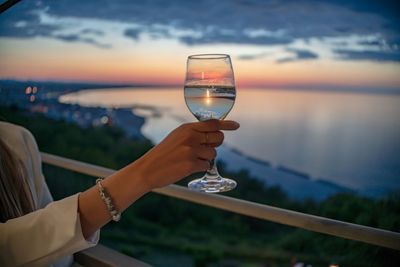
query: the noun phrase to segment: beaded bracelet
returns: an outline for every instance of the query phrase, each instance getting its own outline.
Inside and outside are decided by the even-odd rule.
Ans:
[[[105,204],[111,216],[113,221],[117,222],[120,220],[121,216],[121,215],[116,209],[113,203],[111,198],[108,193],[102,185],[101,180],[102,182],[103,178],[99,178],[96,180],[96,184],[97,184],[99,189],[99,193],[101,198]]]

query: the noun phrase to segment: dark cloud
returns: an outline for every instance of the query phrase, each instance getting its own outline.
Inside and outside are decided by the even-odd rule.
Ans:
[[[110,48],[111,45],[99,42],[93,38],[86,36],[91,35],[101,36],[103,32],[96,29],[85,29],[78,33],[66,34],[58,34],[58,32],[64,29],[68,29],[68,26],[63,24],[57,25],[46,23],[44,23],[40,20],[39,11],[47,9],[41,3],[41,1],[32,1],[28,4],[29,0],[16,5],[2,14],[0,18],[0,36],[8,37],[21,38],[46,37],[68,42],[81,42],[93,45],[100,48]]]
[[[370,41],[366,40],[368,41],[363,41],[359,42],[360,45],[373,46],[382,46],[382,41],[378,40],[374,40]]]
[[[361,1],[353,0],[320,0],[326,3],[329,3],[348,8],[356,12],[365,13],[376,14],[381,16],[387,19],[386,22],[385,27],[390,28],[395,31],[399,31],[400,24],[399,9],[399,4],[398,0],[378,0],[380,1],[368,0]]]
[[[100,30],[94,29],[83,29],[81,32],[82,34],[89,35],[104,36],[104,32]]]
[[[169,38],[174,38],[173,34],[171,34],[171,32],[169,29],[157,27],[147,27],[146,31],[149,33],[150,37],[154,39]],[[143,31],[144,31],[144,29],[140,30]]]
[[[400,46],[400,24],[397,5],[396,1],[381,1],[367,0],[363,1],[349,0],[324,0],[320,1],[306,0],[277,0],[273,1],[255,0],[240,0],[235,1],[225,0],[216,1],[212,0],[197,1],[169,0],[136,1],[126,0],[113,1],[105,0],[89,0],[83,1],[73,0],[41,1],[31,0],[21,2],[0,16],[0,36],[26,38],[40,36],[59,38],[53,34],[69,25],[52,25],[41,21],[38,11],[44,12],[53,17],[62,18],[66,17],[107,20],[134,24],[138,27],[129,29],[123,34],[128,38],[138,40],[140,34],[144,32],[153,38],[174,38],[187,45],[210,44],[248,44],[264,46],[288,45],[297,40],[307,41],[312,38],[343,37],[354,35],[362,36],[369,35],[379,35],[389,48]],[[75,34],[82,34],[77,40],[96,44],[96,36],[102,36],[101,30],[89,29]],[[297,59],[309,59],[312,55],[300,55]],[[381,45],[370,43],[372,49]]]
[[[393,52],[383,51],[365,51],[343,50],[335,50],[334,52],[336,53],[339,59],[352,60],[368,60],[372,61],[391,62],[400,62],[400,51]]]
[[[46,36],[51,36],[53,32],[62,29],[62,25],[56,25],[42,24],[39,18],[38,14],[26,7],[26,4],[18,4],[5,12],[0,16],[0,37],[2,36],[7,37],[26,38],[41,36],[48,37]]]
[[[221,29],[231,29],[237,33],[246,28],[261,28],[271,30],[287,29],[290,36],[295,37],[333,36],[347,32],[366,33],[390,24],[399,24],[394,13],[388,8],[384,7],[388,4],[370,0],[362,1],[342,1],[338,0],[326,1],[288,1],[284,0],[278,1],[266,1],[262,0],[246,1],[230,1],[226,0],[216,1],[212,0],[196,1],[173,0],[167,1],[158,0],[148,1],[133,1],[127,0],[113,1],[101,0],[83,1],[60,0],[45,2],[48,7],[48,13],[61,17],[66,16],[70,17],[103,19],[126,22],[133,22],[145,25],[151,25],[155,23],[165,25],[172,25],[178,28],[189,28],[205,32],[207,27],[214,26]],[[371,20],[366,23],[365,18],[372,13]],[[377,25],[377,17],[385,18]]]
[[[240,60],[253,60],[263,58],[267,56],[269,54],[265,53],[260,53],[256,54],[243,54],[238,56],[237,59]]]
[[[67,42],[81,42],[93,45],[100,48],[111,48],[111,45],[107,44],[100,43],[94,39],[93,38],[83,37],[81,35],[77,34],[60,34],[51,36],[59,40],[61,40]]]
[[[75,34],[70,34],[68,35],[55,35],[54,37],[61,40],[68,42],[73,42],[80,41],[80,39],[81,39],[79,35]]]
[[[81,42],[93,45],[99,48],[102,48],[107,49],[113,47],[109,44],[102,43],[98,41],[93,37],[99,36],[103,36],[104,32],[100,30],[92,29],[84,29],[79,32],[80,33],[72,34],[58,34],[50,36],[60,40],[68,42]]]
[[[134,28],[136,29],[134,29],[130,28],[132,29],[127,29],[124,31],[124,35],[135,40],[138,40],[139,39],[139,35],[141,32],[141,30],[139,29]]]
[[[308,60],[317,59],[318,57],[319,56],[315,53],[308,50],[289,49],[287,50],[292,53],[293,53],[293,56],[288,57],[280,59],[279,59],[275,62],[280,63],[284,63],[302,60]]]
[[[179,38],[180,41],[188,45],[207,44],[222,44],[220,43],[229,44],[241,44],[264,45],[281,45],[290,44],[294,39],[288,36],[283,37],[265,36],[253,37],[249,36],[242,32],[240,32],[229,34],[224,33],[219,30],[214,30],[216,31],[208,32],[201,35],[204,35],[200,37],[190,36],[184,36]]]
[[[81,42],[82,42],[93,45],[99,48],[108,49],[112,48],[112,44],[102,43],[92,38],[82,37],[80,38]]]

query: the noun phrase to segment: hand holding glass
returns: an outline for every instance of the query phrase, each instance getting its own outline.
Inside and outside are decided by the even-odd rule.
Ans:
[[[199,55],[193,55],[188,57],[187,64],[186,78],[184,88],[184,93],[186,104],[189,109],[192,113],[199,121],[203,121],[211,119],[223,120],[231,110],[235,102],[236,94],[233,71],[230,56],[223,54],[203,54]],[[221,177],[218,172],[215,159],[210,162],[210,168],[202,178],[191,181],[188,185],[189,188],[198,191],[213,193],[228,191],[236,188],[236,182],[230,179]],[[207,132],[204,137],[207,138]]]

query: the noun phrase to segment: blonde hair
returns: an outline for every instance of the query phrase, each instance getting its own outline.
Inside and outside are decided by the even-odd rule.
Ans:
[[[24,215],[36,209],[35,207],[31,191],[27,182],[27,173],[23,163],[4,141],[0,139],[0,222],[4,223],[8,220],[14,218]]]

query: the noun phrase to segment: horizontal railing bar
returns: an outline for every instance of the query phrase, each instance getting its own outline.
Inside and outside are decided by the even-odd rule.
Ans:
[[[220,195],[197,192],[188,189],[188,188],[176,185],[171,185],[153,190],[153,192],[180,199],[212,207],[256,218],[283,224],[322,233],[385,247],[400,250],[400,233],[366,226],[349,223],[341,221],[275,207]],[[43,162],[55,166],[85,174],[98,177],[105,177],[111,175],[115,170],[94,165],[42,152],[41,154]]]

